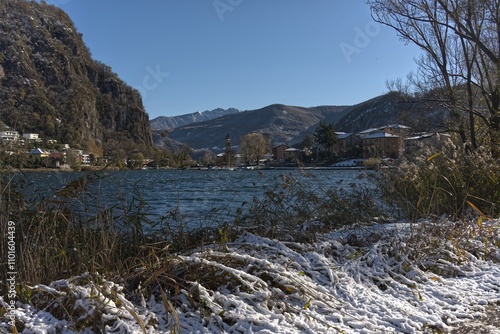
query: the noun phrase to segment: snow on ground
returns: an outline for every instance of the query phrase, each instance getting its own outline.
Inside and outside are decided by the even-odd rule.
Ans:
[[[176,279],[180,282],[175,289],[166,289],[164,299],[159,291],[139,299],[137,292],[127,294],[121,286],[102,277],[86,274],[34,288],[30,305],[19,303],[13,312],[20,333],[92,333],[96,332],[117,333],[365,333],[446,333],[465,328],[483,329],[482,333],[499,333],[498,325],[485,323],[484,316],[500,312],[500,254],[499,249],[472,239],[470,250],[460,249],[453,240],[443,243],[436,252],[421,256],[404,246],[404,237],[410,233],[409,225],[396,224],[343,230],[321,237],[313,244],[276,241],[246,233],[236,242],[172,258],[170,266],[157,276],[159,281]],[[489,221],[488,230],[498,235],[500,221]],[[6,323],[2,322],[0,330],[7,331]]]

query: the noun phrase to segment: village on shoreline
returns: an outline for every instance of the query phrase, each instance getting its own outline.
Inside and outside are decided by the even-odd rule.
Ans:
[[[0,132],[0,154],[3,158],[2,170],[41,171],[94,171],[102,169],[112,170],[123,169],[181,169],[212,170],[257,169],[261,170],[270,169],[373,169],[385,166],[390,162],[412,153],[424,146],[435,146],[444,136],[437,133],[413,133],[410,127],[398,124],[367,129],[358,133],[335,132],[336,139],[330,147],[318,144],[308,147],[292,146],[285,144],[269,145],[269,151],[257,161],[248,162],[237,146],[232,146],[230,137],[226,136],[226,149],[219,152],[214,161],[208,162],[196,161],[189,157],[189,161],[178,166],[165,161],[159,162],[142,154],[137,158],[124,158],[119,161],[113,156],[89,153],[81,149],[72,148],[67,144],[60,144],[55,140],[43,138],[37,133],[25,133],[21,135],[18,131],[8,128]]]

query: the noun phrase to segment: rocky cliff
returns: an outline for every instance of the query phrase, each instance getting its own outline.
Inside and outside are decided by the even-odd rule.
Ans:
[[[83,42],[82,35],[77,32],[70,18],[59,8],[42,3],[24,0],[1,0],[0,5],[0,117],[5,124],[21,132],[36,132],[45,137],[98,153],[110,142],[126,143],[134,148],[152,148],[151,132],[148,117],[144,109],[140,94],[122,81],[109,67],[92,59],[90,52]]]

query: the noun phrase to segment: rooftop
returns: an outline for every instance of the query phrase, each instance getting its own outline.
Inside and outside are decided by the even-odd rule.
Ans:
[[[399,136],[388,133],[374,133],[376,134],[369,135],[363,138],[364,139],[369,139],[386,138],[399,138]]]

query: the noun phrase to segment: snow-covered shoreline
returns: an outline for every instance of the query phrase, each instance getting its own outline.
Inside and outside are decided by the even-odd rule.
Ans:
[[[175,330],[186,333],[446,333],[475,321],[480,321],[488,313],[500,308],[500,250],[489,247],[489,259],[482,259],[464,249],[460,250],[460,261],[453,261],[454,244],[443,245],[443,251],[449,258],[437,254],[426,259],[428,270],[416,265],[401,248],[401,237],[410,232],[409,225],[401,223],[359,228],[347,228],[321,237],[315,244],[305,244],[272,240],[247,233],[234,242],[221,247],[216,246],[175,257],[170,267],[176,277],[185,277],[175,294],[166,295],[164,301],[159,293],[139,298],[139,292],[126,291],[118,284],[96,275],[82,275],[54,282],[49,286],[38,286],[33,290],[34,300],[30,305],[18,304],[14,314],[21,333],[93,333],[97,322],[100,330],[107,333],[154,333],[169,333]],[[495,231],[497,238],[500,221],[489,221],[488,225]],[[500,333],[500,330],[482,324],[487,333]],[[7,330],[6,324],[1,323],[0,329]],[[161,282],[162,274],[156,277]]]

